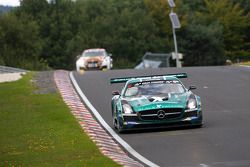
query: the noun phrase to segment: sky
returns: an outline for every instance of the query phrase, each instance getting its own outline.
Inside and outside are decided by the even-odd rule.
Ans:
[[[20,4],[19,0],[0,0],[0,5],[9,6],[19,6]]]

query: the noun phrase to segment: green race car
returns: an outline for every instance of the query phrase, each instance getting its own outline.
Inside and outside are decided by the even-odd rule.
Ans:
[[[183,126],[195,126],[199,127],[202,126],[202,110],[200,97],[190,91],[197,88],[195,86],[191,86],[187,89],[178,78],[187,78],[187,73],[180,73],[178,74],[172,74],[148,76],[116,78],[110,79],[111,84],[116,83],[125,83],[125,85],[121,92],[117,91],[112,92],[113,96],[111,103],[114,128],[119,132],[134,129],[138,129]]]

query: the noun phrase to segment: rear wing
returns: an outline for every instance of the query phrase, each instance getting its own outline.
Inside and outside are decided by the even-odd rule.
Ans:
[[[178,78],[187,78],[187,74],[185,73],[175,73],[177,74],[172,74],[158,75],[144,76],[128,77],[112,78],[111,77],[110,82],[111,84],[118,83],[124,83],[131,79],[151,79],[155,78],[164,77],[170,76]]]

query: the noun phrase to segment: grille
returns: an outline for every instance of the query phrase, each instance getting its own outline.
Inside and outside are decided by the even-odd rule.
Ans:
[[[184,117],[197,117],[198,115],[197,116],[197,111],[193,111],[189,112],[186,112],[184,115]]]
[[[87,62],[86,63],[88,68],[98,68],[100,66],[100,62],[98,61],[89,61]]]
[[[96,63],[96,64],[100,62],[97,61],[88,61],[87,63],[89,64]]]
[[[181,108],[170,108],[166,109],[163,109],[151,110],[138,112],[140,113],[138,114],[141,120],[150,121],[156,121],[154,120],[164,121],[168,120],[177,119],[180,117],[181,117],[183,109]]]

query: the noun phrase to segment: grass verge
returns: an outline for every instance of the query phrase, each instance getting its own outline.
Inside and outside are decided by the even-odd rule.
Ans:
[[[239,63],[239,65],[243,65],[250,66],[250,61],[245,61],[247,62],[243,62]]]
[[[28,72],[21,80],[14,82],[0,84],[0,166],[72,166],[120,166],[101,154],[96,146],[83,131],[71,113],[69,109],[62,100],[59,94],[34,94],[35,87],[30,82],[34,74]]]

